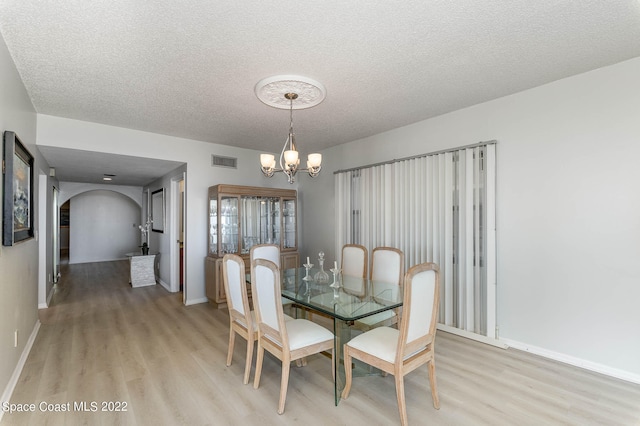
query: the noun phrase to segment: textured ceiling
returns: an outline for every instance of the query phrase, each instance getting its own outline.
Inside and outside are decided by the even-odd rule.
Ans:
[[[340,0],[276,1],[162,0],[154,2],[122,0],[61,1],[0,0],[0,29],[36,109],[40,113],[272,152],[279,151],[288,131],[288,112],[263,105],[254,94],[254,85],[263,78],[278,74],[297,74],[316,79],[325,85],[328,96],[320,106],[294,112],[294,123],[300,150],[311,152],[364,137],[631,58],[640,56],[640,2],[636,0],[515,0],[493,1],[463,0],[346,1]]]

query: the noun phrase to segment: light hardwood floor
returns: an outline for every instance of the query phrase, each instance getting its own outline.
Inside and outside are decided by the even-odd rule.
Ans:
[[[228,337],[228,313],[206,304],[183,307],[180,294],[170,294],[160,286],[132,289],[127,283],[127,261],[62,266],[63,276],[50,308],[40,311],[41,328],[12,397],[11,403],[31,403],[70,404],[72,412],[5,413],[2,424],[33,425],[119,424],[146,425],[208,424],[215,425],[388,425],[399,424],[393,376],[355,378],[349,399],[334,407],[330,360],[322,355],[310,356],[306,367],[291,369],[285,414],[279,416],[276,411],[280,379],[280,364],[272,357],[266,355],[260,389],[242,383],[245,343],[237,338],[232,367],[225,366]],[[438,331],[436,343],[436,368],[441,410],[432,407],[426,366],[406,376],[405,385],[409,423],[416,425],[513,425],[574,424],[640,425],[640,386],[555,362],[516,350],[502,350]],[[102,410],[102,402],[126,402],[127,412],[73,411],[74,402],[98,402],[98,410]]]

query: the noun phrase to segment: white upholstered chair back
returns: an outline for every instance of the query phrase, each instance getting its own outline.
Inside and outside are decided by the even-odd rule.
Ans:
[[[276,267],[280,268],[280,251],[278,245],[266,244],[260,244],[252,247],[250,251],[250,259],[251,263],[254,259],[263,259],[268,260],[274,263]]]
[[[245,272],[245,267],[243,259],[239,256],[232,254],[226,254],[223,259],[223,278],[225,281],[225,289],[229,311],[235,310],[243,316],[249,314],[248,305],[248,299],[246,287]]]
[[[405,278],[404,287],[404,293],[403,314],[400,327],[400,345],[397,355],[402,358],[425,347],[434,340],[439,302],[439,270],[437,265],[432,263],[423,263],[410,269]]]
[[[280,269],[280,251],[279,246],[271,244],[261,244],[252,247],[250,251],[250,261],[252,262],[256,259],[263,259],[268,260],[275,264],[278,269]],[[282,298],[284,299],[281,299],[282,303],[288,305],[292,304],[291,300]]]
[[[342,262],[341,266],[343,275],[349,276],[367,278],[368,253],[367,250],[363,245],[347,244],[342,247]]]
[[[372,251],[371,274],[370,279],[376,281],[380,281],[402,285],[404,270],[404,255],[401,250],[391,247],[377,247]]]
[[[245,364],[245,370],[243,383],[247,384],[249,380],[253,350],[253,344],[257,337],[257,329],[249,304],[245,274],[245,265],[244,261],[240,256],[233,254],[227,254],[223,257],[222,266],[222,273],[230,321],[229,326],[229,344],[226,365],[231,366],[235,341],[235,336],[237,335],[247,340],[247,354]]]
[[[286,339],[286,329],[284,326],[284,315],[282,311],[281,292],[279,280],[279,271],[277,267],[273,262],[262,259],[255,259],[252,263],[252,295],[254,303],[254,308],[260,332],[265,334],[282,345]]]

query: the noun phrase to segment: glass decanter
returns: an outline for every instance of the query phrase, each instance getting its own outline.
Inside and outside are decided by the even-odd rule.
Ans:
[[[318,283],[328,283],[329,281],[329,275],[328,273],[324,271],[324,252],[322,251],[320,252],[319,253],[319,260],[318,258],[319,266],[320,270],[314,275],[314,281]]]

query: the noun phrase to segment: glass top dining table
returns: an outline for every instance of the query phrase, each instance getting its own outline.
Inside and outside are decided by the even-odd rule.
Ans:
[[[328,282],[319,281],[313,278],[319,270],[312,268],[307,276],[305,268],[282,270],[281,295],[285,298],[291,300],[296,307],[299,314],[304,316],[307,312],[318,312],[333,320],[334,336],[334,388],[335,404],[338,405],[345,380],[344,365],[342,354],[342,345],[350,340],[352,333],[356,332],[353,326],[357,321],[369,316],[376,315],[402,306],[403,298],[403,288],[395,284],[348,276],[336,275],[336,285],[330,272]],[[353,373],[358,375],[357,370]]]

